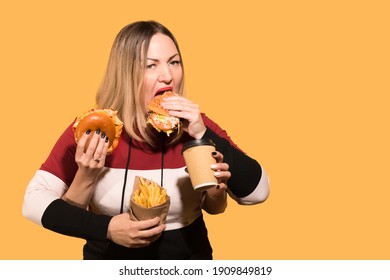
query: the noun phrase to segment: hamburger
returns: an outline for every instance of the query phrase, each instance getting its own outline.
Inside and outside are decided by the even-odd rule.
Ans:
[[[75,140],[77,144],[82,136],[87,130],[91,130],[93,132],[100,129],[101,133],[105,133],[105,134],[108,139],[109,143],[109,147],[106,154],[112,153],[119,143],[119,139],[122,131],[123,125],[122,121],[117,117],[117,111],[109,109],[92,109],[87,112],[80,114],[77,118],[73,126]],[[85,149],[87,148],[89,143],[90,139],[89,139],[86,145]]]
[[[165,91],[162,95],[158,95],[151,100],[147,107],[149,111],[147,119],[147,123],[151,124],[157,131],[166,133],[168,137],[173,131],[178,130],[179,132],[180,124],[180,119],[176,117],[170,115],[168,111],[161,106],[162,99],[172,96],[176,95],[171,91]]]

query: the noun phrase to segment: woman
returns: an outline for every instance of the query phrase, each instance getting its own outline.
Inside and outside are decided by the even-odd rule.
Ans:
[[[184,92],[184,73],[182,59],[176,39],[166,27],[154,21],[132,23],[123,28],[114,41],[106,72],[96,98],[97,108],[111,108],[118,111],[118,116],[125,125],[118,145],[112,154],[107,155],[108,142],[106,136],[98,131],[91,136],[88,130],[76,145],[71,124],[58,140],[49,156],[27,186],[22,215],[46,228],[59,233],[87,239],[83,251],[85,259],[212,259],[212,252],[202,214],[202,210],[212,214],[223,213],[227,204],[227,193],[240,204],[253,204],[263,202],[269,194],[268,177],[257,161],[247,156],[231,141],[226,132],[199,110],[199,106],[186,98]],[[129,203],[135,176],[141,176],[161,183],[169,195],[171,203],[165,224],[161,224],[158,217],[142,221],[131,221],[129,213]],[[203,138],[212,139],[216,144],[217,151],[213,155],[218,163],[211,166],[218,181],[217,187],[196,193],[192,188],[181,152],[184,143],[190,140]],[[159,133],[146,123],[147,105],[152,98],[166,90],[176,92],[176,96],[166,98],[162,104],[172,115],[185,120],[181,132],[168,137],[163,133]],[[88,149],[84,150],[88,138],[91,138]]]

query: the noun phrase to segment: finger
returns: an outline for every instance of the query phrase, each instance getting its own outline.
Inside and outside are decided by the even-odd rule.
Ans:
[[[216,171],[225,171],[229,170],[229,165],[226,163],[217,163],[213,164],[209,167],[212,167],[210,168]]]
[[[91,134],[91,130],[88,129],[82,136],[79,140],[77,145],[76,154],[76,158],[81,158],[83,156],[86,144],[92,135]]]
[[[159,217],[155,217],[155,218],[144,220],[137,222],[137,226],[138,230],[144,230],[155,227],[160,223],[160,219]]]
[[[168,110],[169,114],[176,117],[189,120],[191,122],[193,122],[198,119],[199,115],[200,115],[200,111],[196,108],[180,104],[176,106],[170,106],[164,109]]]
[[[218,181],[222,181],[226,182],[231,176],[231,173],[228,171],[216,171],[215,170],[214,175],[218,180]]]
[[[179,112],[183,113],[192,114],[197,114],[201,111],[198,105],[190,101],[185,99],[179,100],[173,100],[169,99],[169,101],[165,101],[161,103],[161,106],[165,109],[169,111],[173,114],[178,114]]]
[[[161,225],[140,231],[139,232],[139,237],[143,239],[148,238],[154,237],[161,234],[165,229],[167,227],[163,224],[161,224]]]
[[[174,95],[176,96],[171,96],[167,97],[162,100],[161,104],[168,103],[180,102],[185,103],[189,103],[187,104],[193,103],[192,101],[184,97],[179,95]]]
[[[110,145],[108,137],[105,137],[103,140],[104,143],[103,144],[102,152],[101,157],[105,160],[106,157],[108,152],[108,149]]]
[[[141,221],[138,223],[139,229],[139,236],[142,238],[146,238],[154,236],[160,234],[165,228],[166,227],[165,224],[163,224],[159,225],[160,221],[160,219],[159,217],[155,217],[155,218],[147,220]]]
[[[133,248],[140,248],[148,246],[153,242],[157,240],[157,239],[161,237],[161,234],[148,238],[140,239],[135,242],[137,243],[131,246]]]
[[[199,106],[196,104],[191,102],[173,101],[169,101],[171,102],[167,102],[161,103],[161,104],[164,109],[178,111],[199,111]]]
[[[137,248],[144,247],[149,245],[156,240],[161,237],[162,233],[157,234],[150,236],[142,236],[144,233],[144,231],[140,231],[138,236],[137,239],[133,240],[131,248]]]
[[[103,165],[104,165],[105,160],[107,153],[107,151],[109,144],[105,135],[105,133],[101,133],[101,136],[98,143],[97,147],[93,156],[94,161]]]
[[[227,190],[227,185],[224,183],[222,182],[218,184],[216,188],[222,191],[223,189],[223,191]]]
[[[149,240],[141,239],[135,239],[137,240],[132,240],[127,246],[127,247],[132,248],[140,248],[150,245],[151,242]]]
[[[97,147],[100,138],[100,134],[101,132],[99,128],[93,135],[90,142],[89,143],[87,149],[85,153],[88,158],[92,158],[93,155]]]
[[[223,162],[223,158],[224,158],[222,153],[221,153],[217,151],[213,151],[212,154],[213,157],[215,158],[218,163],[219,163]]]

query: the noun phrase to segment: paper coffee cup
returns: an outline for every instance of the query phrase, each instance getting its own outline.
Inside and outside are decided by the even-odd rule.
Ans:
[[[216,163],[216,161],[211,154],[216,150],[215,145],[213,141],[209,139],[200,139],[191,141],[185,143],[181,152],[183,153],[184,159],[186,163],[191,182],[195,191],[201,191],[213,187],[217,186],[217,180],[214,175],[214,170],[211,169],[211,165]]]

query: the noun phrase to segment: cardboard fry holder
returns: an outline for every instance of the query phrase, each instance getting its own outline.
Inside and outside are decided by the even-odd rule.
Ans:
[[[139,221],[154,218],[157,216],[160,217],[160,224],[166,223],[165,222],[168,212],[170,204],[170,198],[167,194],[167,200],[162,204],[153,207],[147,208],[133,201],[133,195],[136,190],[139,189],[140,183],[140,181],[139,176],[136,176],[134,181],[133,192],[131,195],[130,206],[130,216],[132,220]],[[151,180],[144,179],[145,182],[149,183],[150,181]]]

